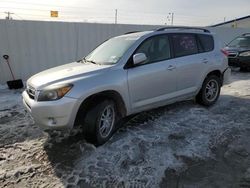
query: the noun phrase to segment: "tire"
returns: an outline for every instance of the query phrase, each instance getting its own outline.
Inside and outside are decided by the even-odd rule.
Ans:
[[[118,120],[118,115],[117,108],[115,104],[112,100],[105,100],[105,101],[98,103],[95,107],[91,108],[89,112],[88,111],[85,118],[83,124],[87,133],[85,131],[85,138],[90,142],[98,146],[103,144],[108,141],[113,134],[115,129],[116,124]]]
[[[215,75],[211,75],[207,77],[206,78],[203,83],[201,90],[199,92],[196,97],[196,102],[202,105],[206,106],[210,106],[214,104],[218,99],[220,94],[221,86],[221,81],[219,77]]]

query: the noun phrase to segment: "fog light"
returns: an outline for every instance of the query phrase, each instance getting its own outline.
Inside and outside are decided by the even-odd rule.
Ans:
[[[54,119],[56,118],[50,117],[48,118],[49,122],[50,125],[54,125],[58,122]]]

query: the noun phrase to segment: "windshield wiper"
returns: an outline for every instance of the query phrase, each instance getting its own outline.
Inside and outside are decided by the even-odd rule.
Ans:
[[[81,59],[76,61],[79,63],[85,63],[90,62],[88,63],[98,64],[96,62],[89,60],[88,60],[84,58]]]
[[[85,63],[86,61],[86,59],[84,58],[81,59],[76,61],[79,63]]]
[[[97,63],[96,62],[91,60],[86,60],[85,58],[85,62],[88,62],[94,64],[99,64]]]
[[[86,62],[94,64],[99,64],[97,63],[96,62],[91,60],[86,60],[88,59],[84,58],[80,61],[85,62]]]

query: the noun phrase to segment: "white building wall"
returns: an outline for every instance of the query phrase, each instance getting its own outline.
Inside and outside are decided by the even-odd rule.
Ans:
[[[243,19],[238,21],[227,23],[216,27],[220,27],[235,28],[250,28],[250,18],[245,18],[247,19]]]
[[[250,33],[250,28],[235,28],[219,27],[213,27],[211,28],[207,28],[212,32],[213,32],[217,34],[220,40],[224,45],[229,43],[230,42],[235,38],[238,36],[239,36],[245,33]]]
[[[82,23],[56,22],[30,21],[0,20],[0,85],[12,79],[7,65],[2,57],[5,54],[9,54],[11,66],[16,77],[25,80],[34,74],[43,70],[74,61],[86,55],[96,46],[108,38],[125,33],[129,31],[142,30],[151,30],[160,26],[138,25],[125,25]],[[228,42],[233,38],[238,35],[245,32],[250,32],[250,29],[211,28],[211,30],[217,32],[223,42]]]

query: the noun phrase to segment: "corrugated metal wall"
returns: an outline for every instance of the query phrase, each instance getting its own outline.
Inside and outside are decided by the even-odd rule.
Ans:
[[[125,25],[82,23],[56,22],[30,21],[0,20],[0,84],[4,84],[7,80],[11,80],[11,76],[7,65],[2,57],[5,54],[9,54],[11,66],[16,77],[25,80],[34,74],[43,70],[74,61],[88,54],[92,49],[105,40],[109,38],[129,31],[142,30],[149,30],[160,26]]]
[[[141,30],[151,30],[160,26],[125,25],[82,23],[56,22],[30,21],[0,20],[0,84],[4,84],[7,80],[11,80],[11,76],[6,63],[2,56],[7,53],[10,57],[11,66],[16,77],[25,80],[32,75],[46,69],[74,61],[86,55],[96,46],[108,38],[130,31]],[[210,28],[219,34],[223,42],[228,42],[234,37],[240,34],[250,30],[250,29],[215,28],[214,28]]]

